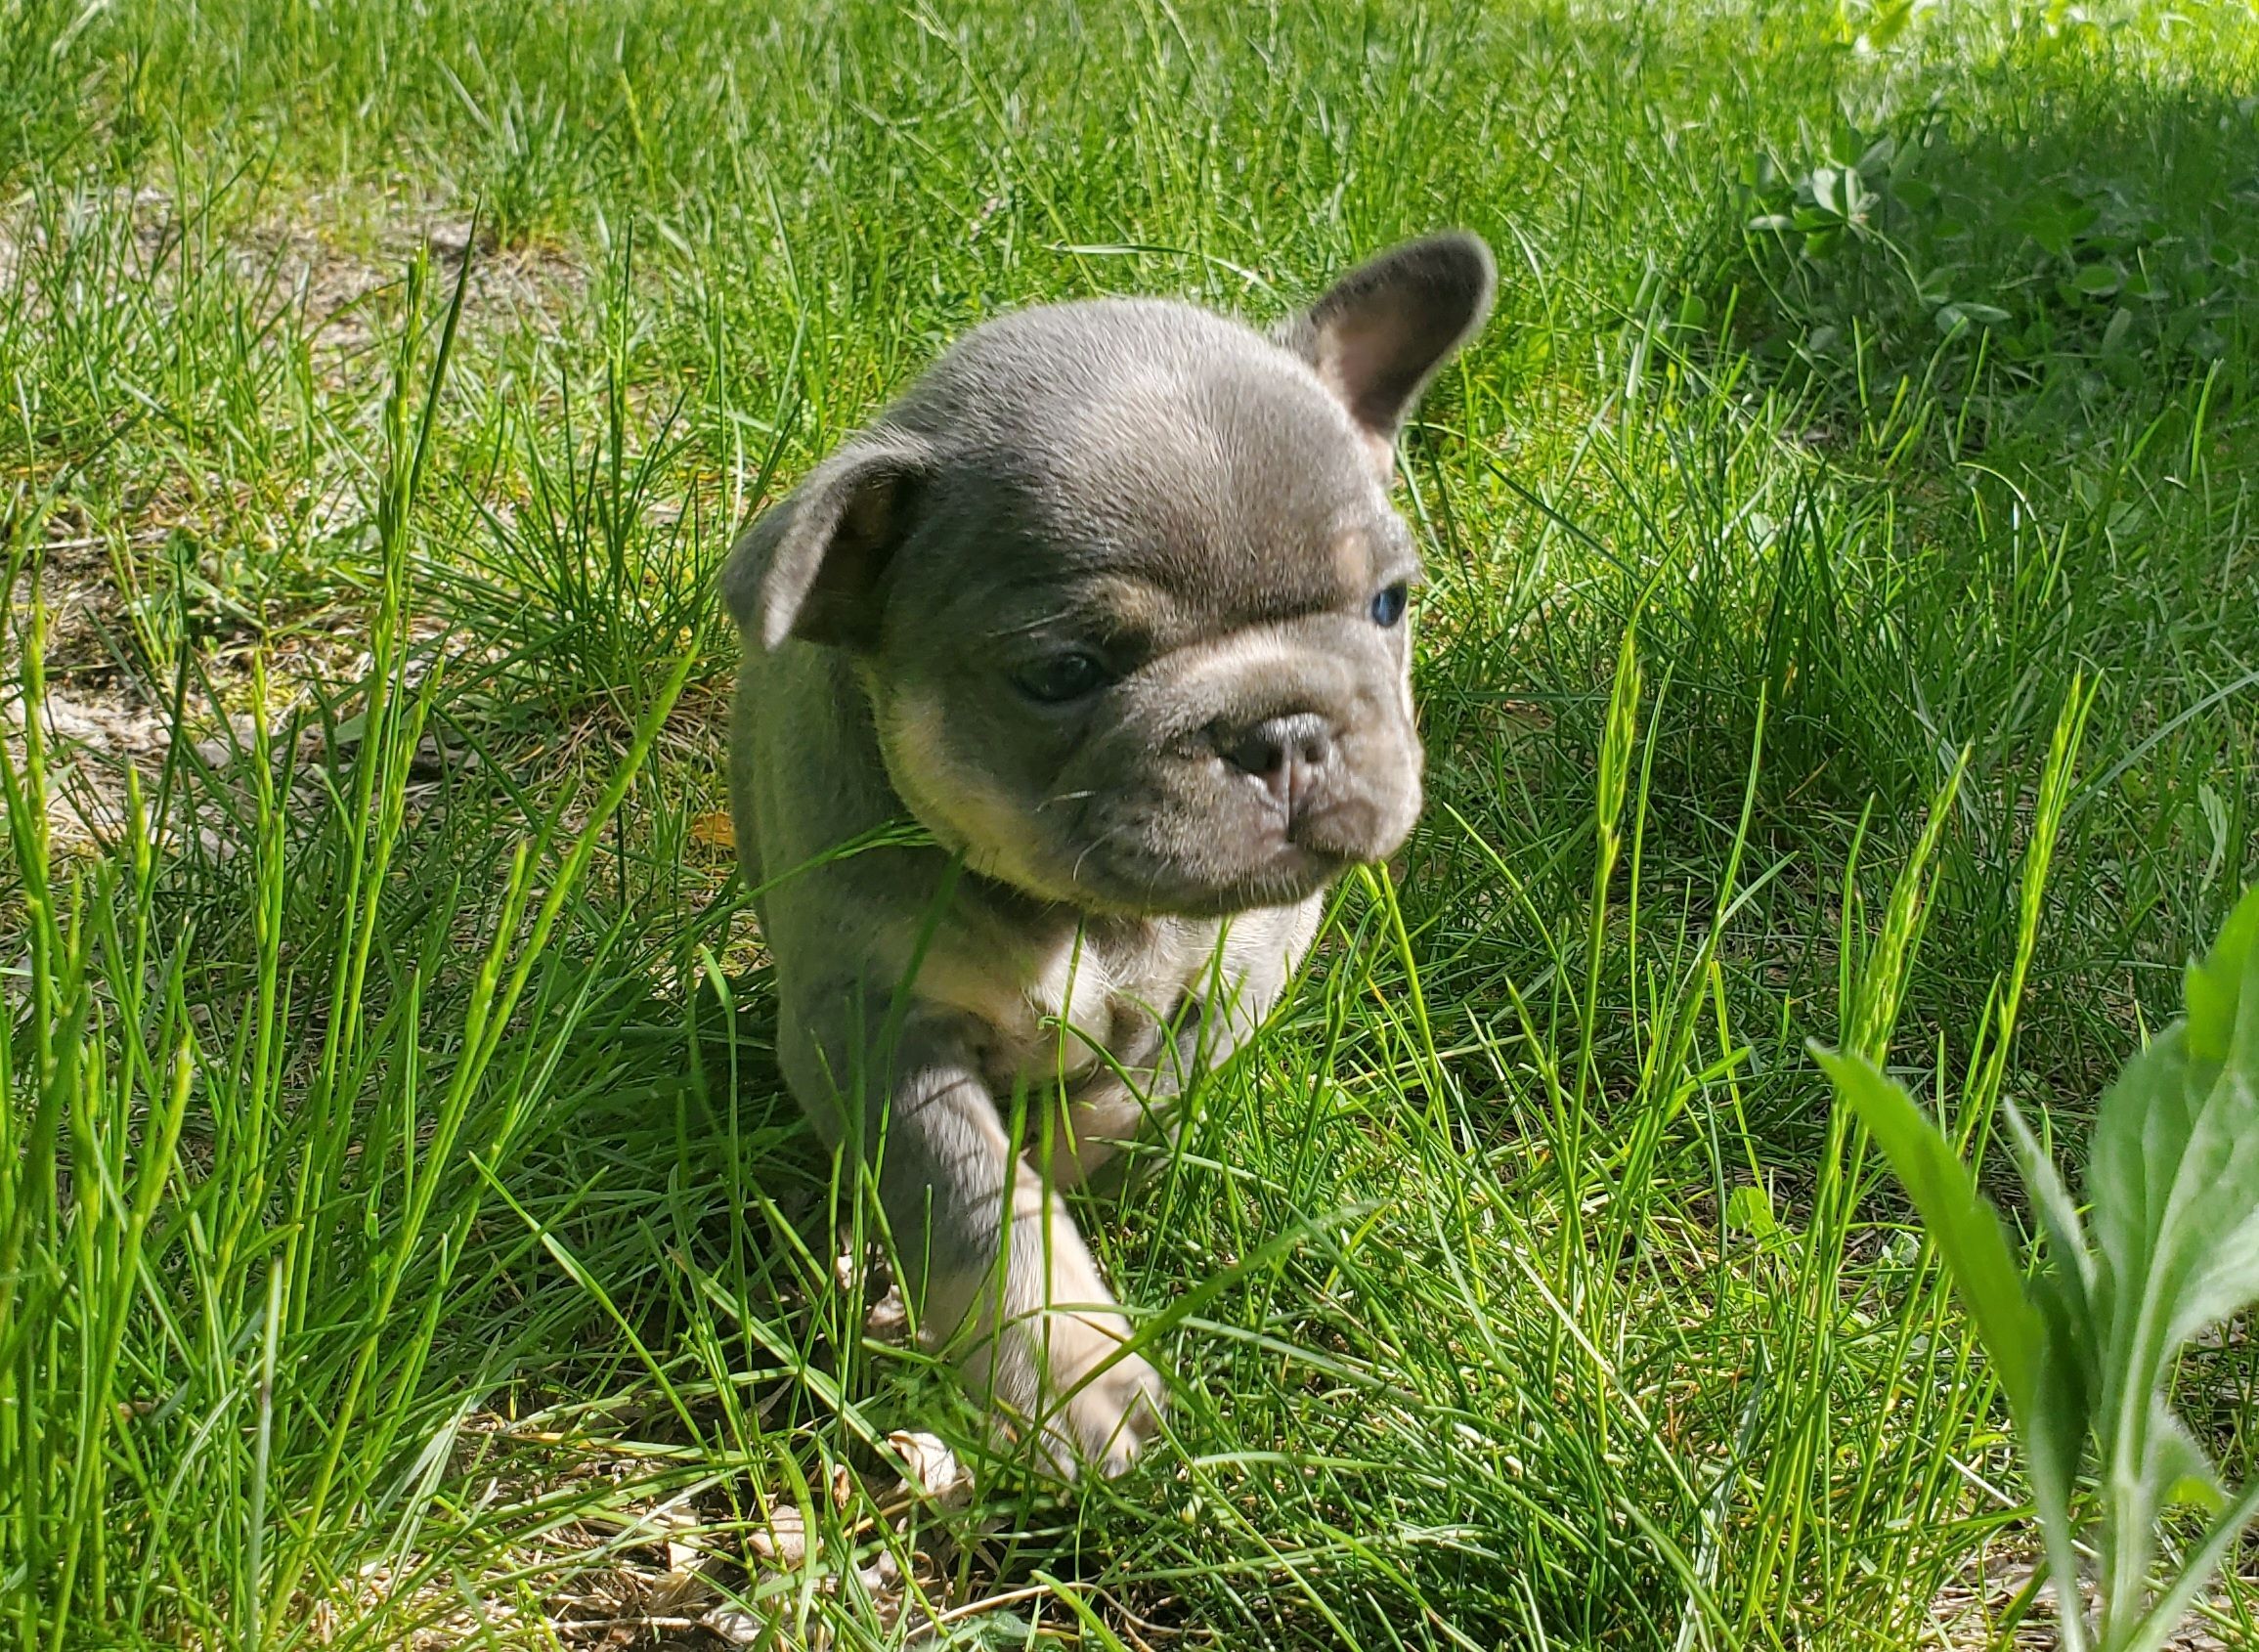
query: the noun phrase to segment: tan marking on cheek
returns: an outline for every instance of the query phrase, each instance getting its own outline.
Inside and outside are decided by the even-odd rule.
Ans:
[[[990,782],[977,766],[957,758],[949,737],[945,711],[937,700],[891,694],[873,697],[874,719],[889,776],[912,814],[947,848],[963,851],[971,869],[1049,899],[1072,899],[1064,880],[1045,871],[1039,836],[1017,802]]]
[[[966,848],[971,854],[1000,854],[1020,846],[1026,835],[1016,808],[977,770],[956,760],[948,735],[945,713],[938,701],[892,695],[875,717],[890,772],[913,812],[937,835],[957,840],[949,847]]]

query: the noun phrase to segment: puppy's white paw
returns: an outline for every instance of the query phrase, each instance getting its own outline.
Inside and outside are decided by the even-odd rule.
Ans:
[[[983,1393],[1000,1432],[1032,1444],[1049,1471],[1068,1481],[1089,1470],[1109,1478],[1122,1473],[1158,1430],[1167,1396],[1164,1381],[1147,1359],[1125,1347],[1132,1333],[1127,1319],[1109,1309],[1110,1297],[1078,1243],[1068,1252],[1055,1253],[1049,1283],[1008,1290],[1011,1312],[971,1352],[965,1368],[977,1393]]]
[[[1158,1430],[1167,1393],[1158,1372],[1143,1357],[1122,1348],[1130,1333],[1126,1321],[1115,1315],[1055,1314],[1039,1325],[1036,1335],[1048,1333],[1049,1378],[1042,1403],[1042,1432],[1055,1469],[1069,1480],[1083,1467],[1109,1479],[1123,1473]]]

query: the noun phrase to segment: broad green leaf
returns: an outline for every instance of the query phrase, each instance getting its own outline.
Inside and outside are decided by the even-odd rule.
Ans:
[[[2162,1594],[2124,1642],[2124,1652],[2158,1652],[2190,1612],[2206,1583],[2243,1531],[2259,1514],[2259,1479],[2245,1487],[2236,1505],[2220,1515],[2198,1544],[2186,1556],[2182,1573]]]
[[[2191,1016],[2131,1061],[2101,1105],[2088,1193],[2113,1301],[2108,1330],[2112,1347],[2141,1364],[2118,1371],[2128,1379],[2161,1380],[2164,1365],[2187,1338],[2259,1297],[2259,901],[2245,897],[2208,960],[2188,973]]]
[[[2018,1417],[2035,1510],[2040,1521],[2049,1576],[2056,1581],[2058,1602],[2076,1602],[2079,1560],[2071,1500],[2090,1425],[2094,1393],[2092,1335],[2083,1328],[2075,1328],[2065,1264],[2053,1256],[2047,1269],[2032,1282],[2032,1293],[2046,1330],[2030,1414]],[[2085,1633],[2078,1612],[2064,1615],[2061,1631],[2063,1652],[2084,1652]]]
[[[2259,951],[2259,885],[2254,885],[2241,898],[2227,921],[2209,956],[2188,966],[2185,984],[2190,1048],[2199,1061],[2226,1061],[2251,961]]]
[[[2040,1359],[2040,1379],[2028,1419],[2018,1419],[2024,1448],[2024,1472],[2031,1480],[2031,1504],[2040,1517],[2040,1538],[2047,1545],[2047,1574],[2056,1584],[2056,1600],[2062,1604],[2078,1601],[2078,1528],[2071,1523],[2071,1492],[2078,1482],[2078,1460],[2087,1443],[2087,1394],[2077,1375],[2085,1351],[2061,1346],[2061,1316],[2049,1316],[2047,1351]],[[2085,1626],[2076,1608],[2063,1613],[2063,1652],[2085,1652]],[[2042,1313],[2048,1312],[2042,1289]]]
[[[1777,1222],[1768,1193],[1761,1185],[1745,1184],[1736,1188],[1728,1198],[1724,1214],[1727,1227],[1748,1232],[1759,1238],[1768,1237],[1777,1231]]]
[[[1997,1216],[1941,1132],[1903,1090],[1861,1058],[1815,1049],[1841,1099],[1852,1107],[1884,1151],[1948,1266],[2019,1419],[2028,1418],[2034,1412],[2044,1330]]]
[[[1890,46],[1904,32],[1914,14],[1913,0],[1880,0],[1865,32],[1868,43],[1877,50]]]
[[[2046,1151],[2011,1098],[2002,1099],[2026,1189],[2048,1236],[2048,1261],[2028,1288],[2047,1329],[2031,1415],[2021,1420],[2028,1474],[2045,1545],[2049,1575],[2056,1580],[2058,1601],[2077,1600],[2078,1553],[2070,1502],[2101,1385],[2093,1300],[2095,1269],[2078,1212]],[[2067,1616],[2061,1630],[2064,1652],[2083,1652],[2084,1632],[2075,1611]]]
[[[2123,281],[2123,273],[2106,263],[2084,265],[2072,279],[2072,285],[2081,293],[2098,297],[2110,295],[2117,291]]]
[[[1902,177],[1893,182],[1892,191],[1901,205],[1915,211],[1926,212],[1936,204],[1939,197],[1936,188],[1918,178]],[[1925,289],[1933,289],[1933,278],[1923,283]]]
[[[1809,176],[1809,185],[1815,201],[1822,210],[1838,218],[1847,217],[1847,209],[1842,195],[1842,173],[1837,167],[1823,166],[1815,169]]]
[[[2201,990],[2215,994],[2205,1014],[2208,1022],[2226,1012],[2231,1019],[2224,1057],[2197,1114],[2188,1163],[2177,1182],[2170,1221],[2191,1256],[2191,1267],[2171,1313],[2167,1337],[2176,1346],[2259,1299],[2259,922],[2249,932],[2230,934],[2207,960]],[[2259,912],[2259,903],[2247,896],[2231,922]],[[2209,1066],[2196,1043],[2196,1015],[2192,1005],[2191,1041],[2199,1063]],[[2241,946],[2239,978],[2227,985],[2236,945]]]
[[[2106,1498],[2102,1533],[2105,1646],[2116,1645],[2139,1609],[2154,1546],[2161,1489],[2150,1482],[2147,1437],[2174,1349],[2165,1336],[2176,1281],[2168,1220],[2174,1182],[2186,1158],[2193,1122],[2184,1027],[2176,1022],[2127,1064],[2102,1100],[2088,1173],[2088,1196],[2101,1260],[2094,1313],[2103,1343],[2095,1426]]]
[[[2156,1252],[2169,1239],[2168,1221],[2175,1186],[2187,1160],[2204,1088],[2199,1075],[2192,1074],[2184,1025],[2176,1022],[2128,1062],[2101,1100],[2088,1169],[2086,1191],[2100,1261],[2096,1292],[2096,1320],[2111,1345],[2107,1361],[2116,1376],[2126,1375],[2127,1338],[2140,1335],[2153,1361],[2160,1356],[2165,1315],[2158,1308],[2170,1282],[2156,1278],[2160,1271],[2170,1274]]]
[[[2154,1488],[2159,1507],[2194,1506],[2216,1514],[2226,1501],[2216,1469],[2200,1445],[2195,1441],[2160,1395],[2153,1396],[2145,1479]]]
[[[2208,959],[2188,972],[2190,1014],[2131,1060],[2101,1102],[2087,1191],[2102,1261],[2092,1301],[2103,1351],[2095,1427],[2105,1474],[2106,1627],[2112,1644],[2123,1644],[2143,1607],[2157,1513],[2177,1498],[2214,1496],[2210,1467],[2161,1400],[2176,1356],[2190,1336],[2259,1297],[2259,904],[2246,895]]]

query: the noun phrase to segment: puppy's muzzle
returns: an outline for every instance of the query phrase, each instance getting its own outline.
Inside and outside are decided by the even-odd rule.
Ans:
[[[1325,783],[1336,753],[1334,731],[1329,721],[1316,713],[1306,712],[1265,718],[1245,727],[1218,729],[1215,737],[1219,752],[1229,765],[1260,782],[1286,820],[1288,836]]]
[[[1392,851],[1417,806],[1416,771],[1394,786],[1375,786],[1371,775],[1359,772],[1358,750],[1372,760],[1371,734],[1353,736],[1321,711],[1301,710],[1242,723],[1220,721],[1209,728],[1210,739],[1225,771],[1256,791],[1282,843],[1342,865]],[[1395,797],[1398,788],[1409,788],[1410,797]]]

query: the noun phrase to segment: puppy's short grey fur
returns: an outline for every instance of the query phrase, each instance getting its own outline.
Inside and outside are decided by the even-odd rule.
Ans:
[[[1192,1073],[1227,1055],[1273,1005],[1312,936],[1329,880],[1400,847],[1421,804],[1401,587],[1418,578],[1415,543],[1387,498],[1396,430],[1429,377],[1488,314],[1495,268],[1479,239],[1448,234],[1405,245],[1359,268],[1271,336],[1181,302],[1106,299],[1034,308],[982,325],[744,533],[724,572],[724,596],[747,640],[732,727],[731,787],[739,852],[776,967],[783,1071],[826,1140],[875,1163],[877,1187],[929,1341],[953,1341],[1002,1415],[1034,1433],[1059,1470],[1122,1468],[1156,1425],[1163,1395],[1058,1196],[1163,1112]],[[907,812],[942,847],[876,850],[822,863],[826,852]],[[1008,1139],[1014,1097],[1028,1100],[1029,1141]]]

